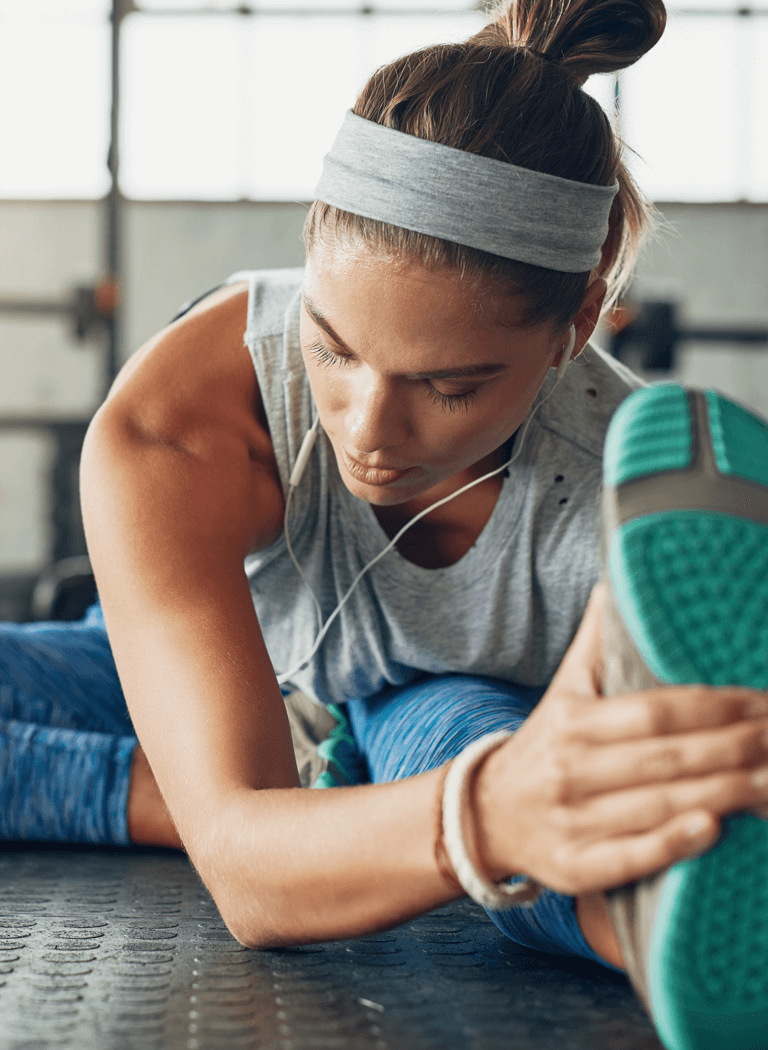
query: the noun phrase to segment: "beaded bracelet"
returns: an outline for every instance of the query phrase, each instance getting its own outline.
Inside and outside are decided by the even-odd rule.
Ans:
[[[469,857],[464,840],[462,817],[465,806],[469,801],[469,791],[474,772],[483,759],[513,735],[511,731],[501,730],[483,736],[466,747],[451,763],[443,788],[443,831],[445,847],[458,881],[467,894],[477,903],[490,910],[503,910],[520,906],[531,906],[542,892],[543,886],[527,876],[513,883],[494,883],[476,868]]]

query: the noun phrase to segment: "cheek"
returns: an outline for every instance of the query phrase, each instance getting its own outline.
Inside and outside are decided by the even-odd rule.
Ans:
[[[513,431],[507,428],[505,417],[497,412],[479,411],[470,407],[468,412],[459,411],[454,413],[433,408],[431,413],[422,412],[416,416],[417,422],[414,435],[416,442],[423,450],[428,459],[437,464],[465,467],[483,458],[504,443]]]
[[[322,417],[343,409],[347,396],[347,385],[339,374],[339,370],[319,365],[305,354],[305,365],[310,386],[314,400]]]
[[[510,434],[522,424],[546,378],[548,370],[548,362],[535,360],[524,370],[520,370],[512,381],[505,386],[496,402],[496,409],[499,419],[504,419]]]

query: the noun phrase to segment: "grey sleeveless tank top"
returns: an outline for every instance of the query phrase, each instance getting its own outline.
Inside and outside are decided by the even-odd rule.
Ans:
[[[589,346],[531,422],[522,451],[505,479],[494,511],[474,546],[455,565],[427,570],[408,561],[393,548],[364,576],[311,661],[292,676],[290,686],[325,704],[369,697],[389,687],[404,685],[424,674],[457,673],[488,676],[532,687],[548,684],[578,626],[591,589],[599,575],[598,521],[602,447],[606,428],[618,404],[641,381],[599,349]],[[341,480],[330,444],[321,429],[302,479],[292,498],[288,526],[294,552],[321,605],[323,622],[330,616],[360,570],[390,542],[369,505],[351,494]],[[299,321],[301,269],[235,273],[227,283],[247,279],[250,289],[245,343],[253,359],[284,492],[304,435],[313,421],[314,408],[300,350]],[[307,588],[289,558],[283,534],[270,548],[247,556],[245,564],[254,604],[276,674],[288,671],[310,651],[319,629],[317,611]],[[550,373],[539,399],[555,380]]]

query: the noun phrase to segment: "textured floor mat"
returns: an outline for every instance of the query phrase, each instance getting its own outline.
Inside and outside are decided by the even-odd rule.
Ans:
[[[45,1050],[62,1047],[91,1050],[448,1050],[658,1050],[660,1043],[624,979],[594,965],[523,951],[505,939],[477,907],[463,900],[388,932],[353,941],[266,952],[245,950],[230,937],[207,893],[184,856],[163,852],[54,850],[0,852],[0,1049],[5,1050]]]

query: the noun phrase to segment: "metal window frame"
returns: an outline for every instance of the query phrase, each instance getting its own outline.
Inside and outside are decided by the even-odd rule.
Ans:
[[[73,320],[79,337],[83,337],[95,321],[103,327],[105,338],[103,373],[103,396],[107,394],[119,370],[121,329],[120,291],[123,273],[122,257],[125,201],[120,188],[120,49],[122,28],[126,18],[133,14],[155,17],[286,17],[430,17],[446,12],[440,9],[415,6],[400,8],[366,3],[350,8],[328,6],[315,8],[296,6],[282,8],[244,3],[235,4],[230,8],[144,8],[134,0],[111,0],[110,26],[110,140],[108,156],[109,188],[103,200],[105,212],[104,254],[106,266],[106,285],[114,290],[114,306],[108,311],[95,314],[85,309],[92,302],[94,289],[75,289],[73,297],[68,300],[0,298],[0,315],[59,316]],[[61,419],[7,414],[0,417],[0,431],[19,429],[50,432],[54,437],[57,450],[51,483],[54,496],[54,536],[52,556],[59,558],[81,553],[82,539],[70,518],[72,495],[68,481],[88,424],[89,419]],[[743,7],[731,8],[670,8],[675,15],[703,17],[768,17],[768,7]],[[496,0],[477,0],[465,10],[491,10]],[[620,108],[620,80],[617,76],[615,91],[616,106]]]

